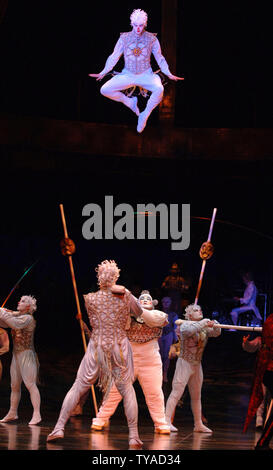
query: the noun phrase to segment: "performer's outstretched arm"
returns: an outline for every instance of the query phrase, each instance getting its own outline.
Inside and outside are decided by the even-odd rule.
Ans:
[[[32,315],[25,314],[17,315],[19,314],[15,315],[14,314],[9,312],[3,308],[0,308],[0,326],[4,328],[11,328],[22,329],[26,327],[27,325],[33,321],[33,319]]]
[[[162,55],[160,43],[159,43],[158,39],[155,39],[154,44],[152,50],[152,52],[161,70],[169,79],[177,81],[178,80],[184,80],[184,78],[182,77],[178,77],[174,75],[170,72],[168,64],[164,56]]]
[[[94,77],[95,78],[99,81],[100,80],[110,71],[111,71],[118,61],[123,53],[123,42],[121,37],[120,37],[116,44],[112,54],[110,55],[106,61],[104,69],[99,73],[97,74],[89,74],[90,77]]]

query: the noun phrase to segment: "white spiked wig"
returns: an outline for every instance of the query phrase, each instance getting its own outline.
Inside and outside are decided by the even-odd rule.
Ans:
[[[32,314],[37,310],[37,302],[35,298],[33,296],[29,295],[25,295],[21,297],[21,301],[22,299],[26,301],[30,308],[29,309],[29,313]]]
[[[199,305],[195,304],[192,304],[188,305],[185,309],[185,313],[184,315],[187,320],[190,319],[190,318],[192,314],[195,309],[201,309],[201,307]]]
[[[147,13],[143,10],[139,9],[134,9],[130,17],[131,23],[131,24],[135,21],[143,21],[144,25],[147,26],[148,17]]]
[[[117,265],[115,261],[111,260],[110,261],[106,260],[105,260],[100,264],[98,265],[96,269],[98,281],[99,286],[108,287],[109,287],[116,283],[116,282],[119,277],[120,270]]]

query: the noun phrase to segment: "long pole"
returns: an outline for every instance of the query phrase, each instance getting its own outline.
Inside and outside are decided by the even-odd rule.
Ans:
[[[241,331],[249,331],[260,332],[262,331],[262,327],[261,327],[241,326],[225,324],[221,324],[217,323],[216,325],[215,323],[215,327],[223,329],[229,329]],[[180,319],[175,322],[178,326],[179,325],[183,323],[190,323],[193,321],[189,320],[184,320]]]
[[[71,275],[73,287],[76,302],[77,310],[77,319],[79,320],[80,324],[82,338],[84,347],[84,351],[86,351],[87,347],[86,342],[86,338],[84,332],[82,317],[79,300],[74,269],[73,265],[72,256],[73,255],[68,255],[68,259],[70,268]],[[60,204],[60,208],[62,221],[64,232],[64,237],[68,239],[68,233],[66,223],[63,206],[64,205]],[[91,389],[95,411],[96,415],[98,411],[96,397],[93,384],[92,383],[91,388]]]
[[[194,304],[197,304],[202,284],[205,268],[206,264],[206,260],[203,260],[200,274],[199,279],[196,295]],[[216,215],[217,210],[218,209],[214,208],[210,226],[207,242],[209,242],[211,241],[212,233]]]

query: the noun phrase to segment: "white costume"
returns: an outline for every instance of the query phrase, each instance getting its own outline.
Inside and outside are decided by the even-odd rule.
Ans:
[[[153,109],[159,104],[163,97],[163,93],[164,89],[160,77],[152,71],[150,60],[152,54],[153,54],[162,72],[172,79],[179,79],[171,74],[167,63],[161,52],[160,44],[155,34],[145,31],[145,27],[147,23],[147,14],[141,10],[134,10],[131,16],[133,30],[125,33],[121,33],[113,52],[107,59],[104,69],[100,72],[99,77],[102,77],[112,70],[122,55],[124,56],[125,67],[123,68],[122,72],[117,74],[103,85],[100,92],[105,96],[113,100],[121,102],[128,107],[139,116],[138,121],[137,131],[142,132],[146,125],[147,120]],[[144,110],[140,114],[138,108],[137,97],[128,97],[121,91],[137,86],[152,93]],[[134,22],[138,24],[142,23],[139,35],[134,28]]]
[[[149,311],[145,305],[142,316],[136,320],[132,317],[130,328],[127,333],[133,351],[134,371],[134,379],[139,381],[144,394],[147,405],[157,433],[166,434],[170,434],[170,428],[167,424],[165,416],[164,396],[162,389],[162,363],[159,351],[158,339],[162,332],[162,327],[166,323],[167,315],[163,312],[152,309]],[[103,403],[99,410],[97,415],[92,422],[92,429],[100,430],[107,426],[110,418],[114,413],[118,405],[122,398],[114,384],[107,398]],[[145,290],[139,299],[141,305],[143,308],[142,299],[146,296],[152,298]]]
[[[136,446],[142,445],[138,435],[138,408],[134,389],[132,384],[134,375],[132,350],[126,334],[126,330],[131,312],[136,316],[142,315],[142,310],[130,292],[123,287],[121,295],[113,293],[116,287],[115,283],[119,276],[119,270],[114,261],[104,261],[97,268],[100,289],[95,293],[90,293],[84,296],[86,308],[92,330],[86,352],[81,362],[75,382],[65,397],[58,420],[52,433],[48,436],[47,440],[52,441],[63,438],[65,425],[80,399],[92,385],[98,380],[103,392],[108,393],[113,379],[124,401],[124,407],[129,429],[129,446]]]
[[[10,409],[7,415],[0,422],[10,421],[18,418],[17,411],[21,396],[21,383],[23,381],[29,392],[33,408],[33,415],[29,424],[37,424],[41,421],[40,410],[40,394],[37,385],[39,363],[34,348],[33,340],[36,323],[31,313],[12,312],[0,307],[0,326],[6,328],[12,328],[13,348],[13,353],[10,370],[11,380],[11,386]],[[21,300],[25,298],[29,298],[31,296],[23,296]]]
[[[258,307],[256,305],[257,289],[253,281],[249,281],[245,290],[244,293],[243,297],[239,299],[241,306],[233,309],[230,313],[232,320],[235,325],[237,324],[238,316],[240,314],[247,311],[252,310],[257,319],[262,320]]]
[[[172,432],[178,429],[171,425],[177,404],[184,392],[186,386],[188,385],[191,401],[191,407],[194,419],[194,431],[201,432],[212,432],[202,422],[201,392],[203,381],[203,372],[201,363],[203,352],[209,336],[218,337],[221,333],[221,328],[207,326],[218,323],[207,319],[203,319],[198,321],[184,321],[180,324],[178,332],[181,343],[179,356],[176,363],[176,367],[172,384],[172,391],[168,398],[166,405],[166,418],[171,427]],[[198,305],[190,305],[186,308],[186,312],[193,308],[198,309],[202,312]],[[191,318],[190,315],[186,315],[189,319]],[[179,319],[177,323],[182,321]]]

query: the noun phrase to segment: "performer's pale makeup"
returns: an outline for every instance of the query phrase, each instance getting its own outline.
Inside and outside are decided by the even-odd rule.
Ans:
[[[30,307],[28,300],[24,298],[21,298],[19,302],[18,301],[17,310],[21,313],[27,313],[29,311]]]
[[[190,316],[190,320],[194,321],[198,321],[202,319],[203,318],[203,314],[202,310],[200,306],[194,306],[191,311]]]
[[[153,308],[153,303],[151,299],[150,300],[150,296],[146,295],[143,295],[141,299],[140,300],[140,304],[147,309],[149,309]]]
[[[145,24],[143,22],[139,21],[133,21],[131,24],[132,27],[134,32],[138,35],[140,36],[143,32],[145,27]]]

